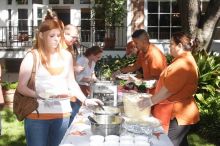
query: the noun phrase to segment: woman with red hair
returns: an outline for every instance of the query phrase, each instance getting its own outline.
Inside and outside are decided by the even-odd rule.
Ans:
[[[62,33],[63,33],[62,29],[59,23],[51,16],[41,23],[39,27],[36,39],[36,43],[33,50],[33,54],[28,52],[21,64],[20,69],[18,83],[18,92],[28,97],[32,97],[37,98],[39,105],[37,109],[38,113],[35,111],[30,114],[25,118],[24,123],[27,145],[30,146],[58,146],[60,143],[68,127],[70,114],[72,110],[70,104],[70,97],[74,96],[78,98],[84,105],[98,105],[98,103],[103,104],[100,100],[96,99],[87,99],[81,90],[74,77],[73,60],[71,53],[65,49],[61,48]],[[32,73],[32,70],[34,65],[34,61],[36,65],[35,82],[35,90],[30,89],[27,85]],[[36,56],[36,61],[34,58],[34,53]]]

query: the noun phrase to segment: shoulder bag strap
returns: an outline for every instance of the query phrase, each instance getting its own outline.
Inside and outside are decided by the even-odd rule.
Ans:
[[[35,81],[36,67],[36,60],[37,62],[36,54],[34,50],[31,51],[31,52],[33,55],[33,66],[30,79],[29,78],[28,85],[27,86],[31,89],[35,90]]]
[[[33,66],[30,79],[27,86],[31,89],[35,91],[35,82],[36,68],[37,57],[36,56],[35,50],[33,50],[35,49],[31,50],[31,52],[33,55]],[[38,119],[39,117],[39,113],[38,109],[34,110],[37,112]],[[37,103],[37,100],[35,97],[36,101]]]

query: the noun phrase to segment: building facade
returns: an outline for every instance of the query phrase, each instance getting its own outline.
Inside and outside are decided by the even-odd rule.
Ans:
[[[79,27],[80,32],[81,44],[84,46],[89,47],[93,45],[105,46],[105,39],[111,31],[102,19],[100,19],[94,15],[95,13],[91,10],[96,0],[0,0],[0,57],[2,61],[5,58],[11,60],[15,58],[23,58],[26,50],[32,46],[36,29],[43,19],[46,14],[47,9],[51,9],[55,11],[60,19],[66,24],[72,24]],[[172,33],[181,30],[180,21],[180,15],[178,6],[175,0],[127,0],[125,6],[124,6],[127,12],[123,25],[117,26],[115,28],[115,42],[114,49],[106,50],[105,55],[124,55],[124,47],[127,42],[131,40],[131,35],[134,30],[141,28],[146,29],[149,33],[150,37],[150,41],[158,45],[166,54],[169,49],[169,41]],[[212,50],[219,50],[220,36],[220,22],[217,27],[212,46]],[[208,0],[203,0],[201,4],[202,12],[204,13],[208,3]]]
[[[92,10],[95,0],[2,0],[0,3],[0,41],[1,47],[7,46],[7,49],[30,47],[34,38],[35,30],[46,14],[46,10],[50,8],[55,11],[64,24],[72,24],[79,27],[82,44],[88,47],[95,45],[104,46],[104,39],[110,30],[105,24],[104,20],[101,20],[95,16]],[[176,0],[127,0],[125,7],[127,11],[127,15],[124,19],[124,24],[120,26],[116,26],[115,33],[115,50],[120,49],[124,47],[127,42],[131,40],[131,35],[135,29],[145,28],[149,33],[151,40],[156,43],[166,52],[168,47],[170,37],[172,33],[181,30],[179,9]],[[213,50],[220,39],[220,24],[218,24],[217,34],[214,37]],[[201,2],[202,11],[204,12],[207,6],[207,0]],[[4,57],[1,54],[0,57]]]

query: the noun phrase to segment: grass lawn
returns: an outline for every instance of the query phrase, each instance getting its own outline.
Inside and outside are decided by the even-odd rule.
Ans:
[[[0,146],[26,146],[25,137],[24,133],[23,122],[18,122],[13,114],[11,110],[5,109],[1,112],[2,118],[2,128],[3,126],[2,132],[2,136],[0,136]],[[188,139],[190,146],[215,146],[215,145],[208,143],[208,142],[197,135],[195,134],[190,134],[188,138]]]
[[[15,115],[13,115],[12,111],[8,109],[4,109],[1,113],[2,119],[2,136],[0,138],[0,146],[26,146],[24,131],[23,122],[18,122],[16,119]]]

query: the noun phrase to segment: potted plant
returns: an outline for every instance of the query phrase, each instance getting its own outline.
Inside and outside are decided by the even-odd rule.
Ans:
[[[13,104],[14,94],[18,84],[18,82],[3,82],[2,85],[2,90],[5,103],[5,106],[8,107],[12,107]]]
[[[101,19],[105,21],[106,29],[107,30],[105,36],[104,42],[105,44],[104,48],[111,48],[111,49],[115,47],[115,26],[118,25],[122,25],[123,23],[124,17],[126,14],[126,9],[125,3],[126,5],[126,0],[96,0],[95,3],[94,7],[93,5],[93,10],[95,18]]]

